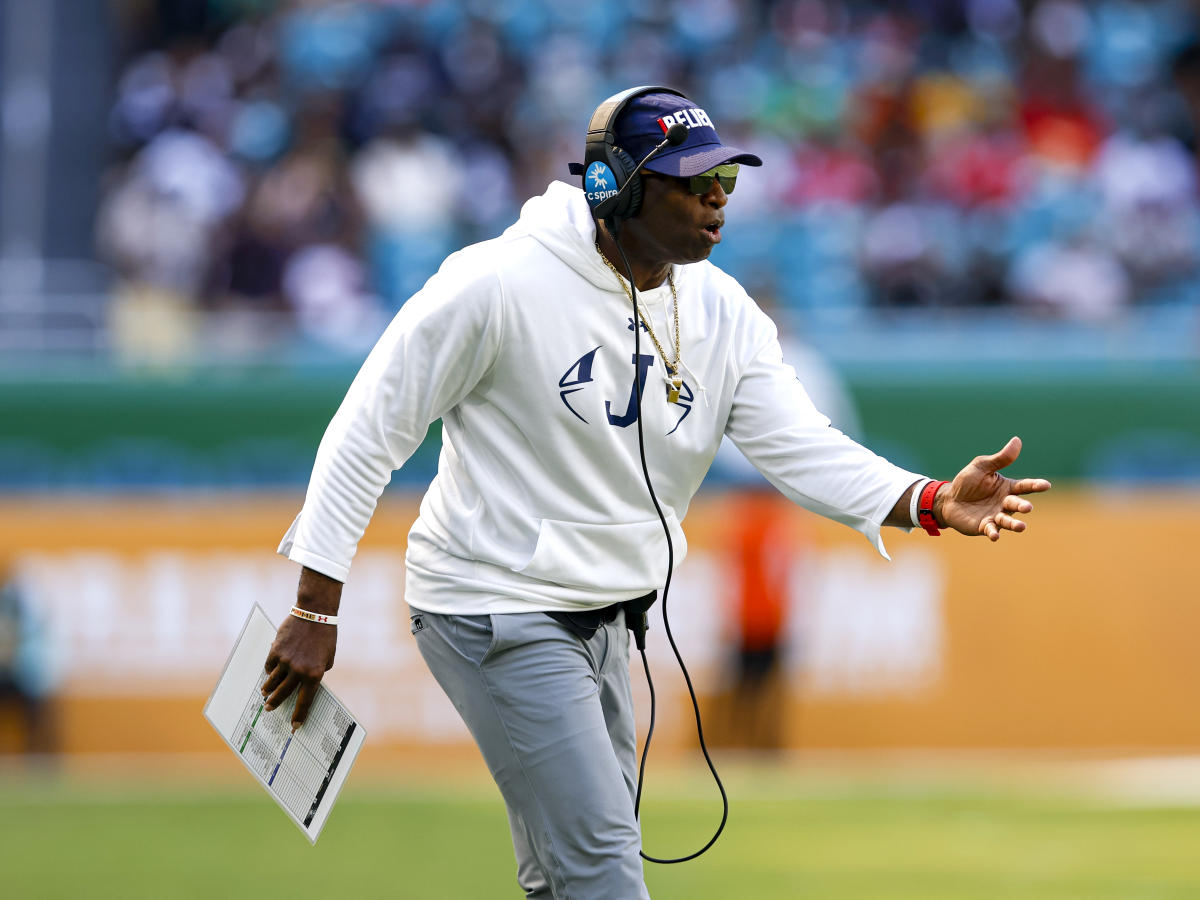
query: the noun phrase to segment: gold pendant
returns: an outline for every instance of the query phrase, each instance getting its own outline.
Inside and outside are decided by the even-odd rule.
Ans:
[[[682,379],[677,378],[672,381],[672,386],[668,391],[668,402],[673,403],[678,403],[682,384]]]

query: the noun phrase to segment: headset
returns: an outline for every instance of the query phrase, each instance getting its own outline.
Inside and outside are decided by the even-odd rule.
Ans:
[[[584,163],[571,165],[571,173],[583,176],[582,185],[596,218],[604,220],[611,230],[616,232],[621,222],[636,216],[641,207],[643,191],[639,165],[627,152],[616,144],[616,123],[621,113],[632,99],[645,94],[663,92],[687,98],[682,92],[670,87],[654,85],[644,85],[623,91],[604,101],[595,111],[591,117],[586,138]],[[588,185],[595,163],[599,163],[611,173],[615,183],[598,191],[599,185]],[[592,194],[606,194],[593,199]]]
[[[637,215],[641,207],[643,192],[640,169],[650,157],[663,148],[662,143],[639,163],[615,143],[616,121],[630,100],[647,93],[664,92],[686,98],[682,92],[669,87],[649,85],[631,88],[604,101],[594,112],[589,123],[583,164],[571,164],[570,172],[582,176],[583,188],[595,219],[602,219],[612,235],[629,279],[634,322],[638,320],[637,290],[632,269],[619,240],[620,223]],[[666,536],[668,563],[661,604],[664,630],[682,672],[692,703],[700,747],[722,798],[722,817],[714,834],[700,850],[678,858],[657,858],[639,850],[642,858],[652,862],[666,864],[684,862],[698,857],[714,845],[727,823],[729,810],[728,797],[708,750],[703,734],[700,711],[692,681],[672,633],[667,615],[667,603],[674,564],[674,549],[669,527],[653,486],[646,458],[642,416],[642,381],[635,376],[638,445],[644,482]],[[639,767],[635,799],[635,817],[639,816],[646,762],[655,722],[656,697],[645,650],[648,609],[655,595],[651,594],[647,603],[643,597],[625,604],[626,621],[641,656],[651,699],[650,721]],[[678,144],[686,137],[686,130],[676,125],[663,143]],[[635,359],[640,355],[640,327],[633,329]],[[601,188],[596,182],[607,177],[610,172],[616,183]]]

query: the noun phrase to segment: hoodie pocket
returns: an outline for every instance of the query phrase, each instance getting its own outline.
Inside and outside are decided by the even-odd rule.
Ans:
[[[589,524],[548,519],[540,520],[537,543],[532,558],[519,572],[539,580],[566,586],[618,591],[648,591],[665,579],[668,563],[667,542],[660,520],[656,519],[618,524]],[[674,562],[677,567],[687,553],[686,539],[676,517],[667,512],[667,521],[674,549]]]

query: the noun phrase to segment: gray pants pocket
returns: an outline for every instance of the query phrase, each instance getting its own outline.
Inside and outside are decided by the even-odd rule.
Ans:
[[[454,641],[454,645],[461,653],[477,666],[483,665],[495,650],[499,635],[497,616],[489,615],[446,615],[442,617],[450,628]]]

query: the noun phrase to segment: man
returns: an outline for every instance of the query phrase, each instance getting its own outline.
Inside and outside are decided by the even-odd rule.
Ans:
[[[440,464],[408,539],[406,593],[418,647],[470,729],[506,801],[522,889],[532,898],[645,898],[635,813],[635,729],[623,602],[646,599],[667,577],[667,538],[643,478],[637,423],[641,419],[648,473],[679,561],[687,549],[679,524],[725,433],[788,498],[861,531],[883,554],[880,525],[913,526],[919,499],[925,522],[996,540],[1002,530],[1024,530],[1016,516],[1033,508],[1021,495],[1050,488],[1041,480],[1012,481],[996,474],[1020,453],[1017,438],[994,456],[978,457],[948,485],[897,468],[831,428],[782,359],[774,327],[734,280],[706,261],[720,234],[738,163],[760,165],[757,157],[723,144],[705,111],[670,89],[634,89],[605,102],[592,119],[583,191],[557,182],[524,206],[519,220],[499,238],[456,252],[400,311],[364,364],[320,445],[304,506],[279,550],[303,565],[295,614],[282,624],[267,660],[264,693],[270,710],[299,688],[292,722],[302,724],[321,676],[333,663],[337,629],[312,618],[335,616],[352,556],[384,486],[439,416],[444,422]],[[636,166],[678,122],[689,128],[682,143],[665,143],[637,177]],[[641,306],[636,323],[615,237],[617,228]],[[640,192],[622,215],[610,210]],[[632,175],[641,183],[614,197]]]

